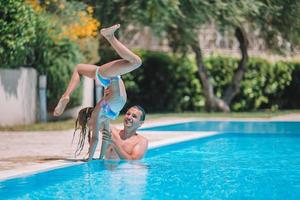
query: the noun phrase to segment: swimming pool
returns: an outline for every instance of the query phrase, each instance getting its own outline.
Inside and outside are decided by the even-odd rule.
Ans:
[[[190,122],[172,124],[154,127],[144,128],[140,130],[146,130],[157,131],[216,131],[224,133],[262,133],[266,134],[273,133],[279,134],[277,133],[300,133],[300,122],[275,121],[194,121]]]
[[[246,134],[236,131],[232,133],[222,130],[226,133],[205,138],[166,146],[150,150],[145,158],[140,161],[119,163],[96,161],[75,166],[58,169],[29,176],[0,182],[0,198],[5,199],[99,199],[230,199],[300,199],[300,131],[294,128],[300,125],[294,122],[291,127],[289,123],[279,123],[275,126],[281,127],[279,133],[273,131],[257,132]],[[240,122],[242,126],[247,127],[247,122]],[[188,127],[188,123],[180,125]]]

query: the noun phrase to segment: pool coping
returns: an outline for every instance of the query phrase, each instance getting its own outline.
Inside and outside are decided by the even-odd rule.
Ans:
[[[71,166],[73,166],[85,163],[79,159],[77,160],[73,159],[72,161],[64,160],[50,161],[50,162],[35,164],[23,167],[22,169],[18,169],[6,170],[0,172],[0,181],[6,181],[11,179],[24,177],[35,174],[48,171],[66,167]],[[202,138],[204,138],[216,135],[222,133],[216,132],[191,132],[190,130],[188,135],[184,135],[184,131],[167,131],[170,133],[178,133],[179,136],[175,138],[169,138],[158,141],[154,141],[149,143],[149,147],[148,148],[149,150],[160,147],[174,144]],[[140,131],[141,134],[155,132],[155,134],[159,134],[161,131]],[[162,131],[165,135],[166,131]]]
[[[188,141],[197,139],[204,138],[220,134],[224,134],[222,132],[210,131],[203,131],[193,132],[189,131],[190,134],[188,135],[183,135],[182,137],[172,138],[167,139],[159,141],[156,141],[149,144],[149,150],[152,149],[174,144]],[[155,132],[157,134],[162,133],[166,133],[166,131],[152,131]],[[178,132],[176,131],[167,131],[170,132]],[[182,134],[182,133],[184,134],[184,132],[183,131],[179,132]],[[151,131],[146,131],[149,132]]]

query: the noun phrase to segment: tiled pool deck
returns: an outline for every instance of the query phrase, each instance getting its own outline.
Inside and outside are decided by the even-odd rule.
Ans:
[[[74,144],[72,145],[73,130],[67,130],[69,131],[41,132],[0,132],[0,180],[30,174],[39,171],[44,171],[55,168],[81,163],[80,159],[81,159],[87,154],[87,148],[85,148],[79,158],[74,158],[74,150],[76,146],[76,137],[74,140]],[[206,137],[218,133],[212,132],[204,132],[200,134],[193,132],[168,132],[164,131],[163,133],[150,131],[137,131],[149,139],[150,143],[148,148],[153,148],[165,145],[194,139],[202,137]],[[199,120],[208,120],[237,121],[241,120],[254,121],[300,121],[300,114],[291,114],[288,115],[270,118],[250,118],[252,119],[244,118],[240,119],[234,118],[213,118],[208,119],[200,118],[187,118],[183,119],[175,118],[168,118],[146,121],[143,127],[148,127],[183,122]],[[99,155],[99,144],[98,146],[96,156]]]

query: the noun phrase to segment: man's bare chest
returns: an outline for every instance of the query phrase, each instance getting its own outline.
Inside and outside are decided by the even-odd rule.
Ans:
[[[138,143],[138,141],[139,141],[137,136],[131,136],[133,137],[124,140],[122,146],[124,150],[128,153],[131,153],[133,149]]]

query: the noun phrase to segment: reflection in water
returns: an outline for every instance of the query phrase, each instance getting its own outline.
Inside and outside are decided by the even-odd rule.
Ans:
[[[5,190],[10,191],[14,191],[13,193],[0,190],[0,196],[4,199],[10,198],[29,199],[142,199],[145,197],[146,189],[146,184],[148,172],[148,166],[140,161],[132,161],[128,162],[122,161],[101,161],[97,160],[81,165],[59,169],[39,174],[22,179],[22,182],[11,181],[5,184]]]
[[[107,180],[107,184],[109,188],[110,188],[108,192],[117,196],[122,196],[127,198],[125,199],[142,199],[145,194],[146,190],[146,183],[148,171],[148,166],[140,161],[126,161],[128,162],[121,161],[117,161],[105,160],[104,165],[107,169],[111,171],[108,175]]]

